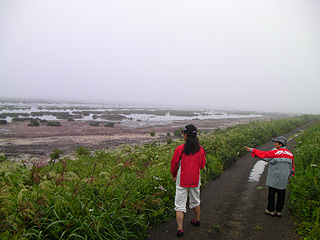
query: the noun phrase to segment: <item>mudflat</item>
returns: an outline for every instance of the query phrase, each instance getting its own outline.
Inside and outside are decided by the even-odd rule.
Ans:
[[[192,123],[201,131],[211,131],[218,128],[222,129],[234,125],[248,123],[257,120],[266,120],[267,118],[260,118],[241,118],[219,119],[198,120],[186,121],[176,121],[170,124],[162,125],[150,126],[135,128],[120,123],[116,124],[112,127],[105,127],[102,123],[98,126],[90,126],[89,121],[69,121],[65,120],[61,121],[61,126],[48,126],[44,123],[41,123],[40,126],[27,126],[29,122],[17,122],[9,123],[0,126],[0,152],[6,153],[6,156],[14,156],[22,154],[27,154],[44,156],[48,156],[56,148],[65,152],[65,153],[74,151],[77,147],[82,146],[94,151],[117,146],[124,144],[140,144],[155,141],[165,142],[169,138],[176,138],[173,132],[183,127],[187,124]],[[155,136],[151,136],[150,132],[155,132]]]

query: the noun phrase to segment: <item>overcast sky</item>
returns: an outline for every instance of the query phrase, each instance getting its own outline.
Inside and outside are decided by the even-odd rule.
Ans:
[[[34,98],[89,101],[99,101],[114,103],[139,103],[153,105],[243,110],[277,112],[320,113],[320,1],[316,0],[156,0],[64,0],[57,1],[41,0],[0,0],[0,80],[1,86],[0,97],[11,98]]]

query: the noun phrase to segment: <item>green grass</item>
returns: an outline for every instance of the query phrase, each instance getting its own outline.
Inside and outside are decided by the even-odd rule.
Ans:
[[[83,148],[77,150],[78,155],[75,160],[59,156],[48,165],[35,164],[29,167],[20,164],[3,161],[0,166],[0,227],[1,239],[140,239],[144,237],[149,226],[161,223],[174,216],[174,207],[175,185],[170,172],[170,162],[174,151],[177,146],[184,142],[180,139],[160,146],[158,142],[134,146],[125,145],[112,149],[97,151],[93,153]],[[203,186],[209,180],[218,176],[241,155],[245,153],[243,145],[257,146],[275,136],[288,132],[298,126],[313,120],[316,116],[302,116],[297,118],[276,121],[258,122],[231,127],[225,130],[217,130],[207,134],[200,134],[200,141],[207,151],[207,163],[202,173]]]
[[[299,222],[299,225],[297,231],[306,239],[320,239],[320,164],[320,122],[318,121],[304,132],[297,140],[297,147],[294,153],[295,158],[294,160],[296,171],[295,176],[290,181],[289,187],[290,195],[288,202],[291,213],[296,217]]]

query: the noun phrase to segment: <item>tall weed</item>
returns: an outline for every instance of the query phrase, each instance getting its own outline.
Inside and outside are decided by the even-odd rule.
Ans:
[[[295,176],[290,181],[289,187],[290,193],[289,202],[289,208],[292,213],[300,222],[300,224],[297,230],[305,239],[320,239],[320,171],[320,122],[317,122],[302,134],[297,140],[298,141],[294,156],[296,157],[294,158],[296,172]]]

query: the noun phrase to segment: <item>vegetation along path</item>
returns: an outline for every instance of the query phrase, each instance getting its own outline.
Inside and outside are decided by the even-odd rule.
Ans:
[[[189,222],[193,217],[193,211],[188,209],[184,219],[184,234],[183,239],[202,239],[244,239],[248,240],[252,239],[271,240],[275,239],[279,240],[284,239],[299,239],[299,236],[294,232],[295,226],[294,220],[290,214],[286,204],[284,209],[282,218],[273,217],[263,214],[267,203],[268,187],[265,185],[267,173],[267,167],[266,167],[259,180],[254,182],[249,181],[250,172],[258,159],[251,157],[250,153],[241,157],[233,164],[229,168],[225,170],[221,176],[214,180],[208,182],[201,192],[201,226],[197,227],[190,224]],[[175,235],[177,228],[175,218],[161,225],[152,227],[148,233],[148,239],[176,239]],[[306,127],[302,126],[284,135],[290,140],[287,147],[292,152],[296,144],[294,136]],[[256,148],[266,151],[274,148],[274,143],[270,141]]]

